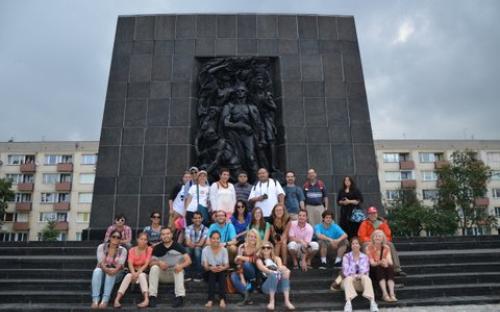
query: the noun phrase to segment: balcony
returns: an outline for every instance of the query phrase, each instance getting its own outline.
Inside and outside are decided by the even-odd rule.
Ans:
[[[30,202],[18,202],[16,203],[15,204],[15,208],[16,212],[25,213],[31,211],[32,207],[32,203]]]
[[[13,225],[13,230],[16,231],[28,231],[30,227],[29,224],[29,222],[14,222]]]
[[[32,192],[34,188],[34,184],[32,183],[18,183],[17,186],[18,191],[31,192]]]
[[[34,173],[36,170],[36,164],[34,163],[25,163],[20,165],[20,171],[23,173]]]
[[[60,182],[55,184],[55,190],[61,192],[71,191],[71,182]]]
[[[416,180],[414,179],[409,179],[407,180],[402,180],[401,183],[401,188],[403,189],[407,189],[416,188]]]
[[[436,169],[441,169],[446,166],[449,165],[449,162],[445,160],[438,160],[440,161],[436,161],[434,162],[435,168]]]
[[[400,161],[400,170],[414,170],[415,168],[415,164],[413,160],[408,160],[406,161]]]
[[[489,205],[489,198],[485,197],[480,197],[482,198],[476,198],[475,201],[475,205],[478,207],[488,207]]]
[[[73,172],[73,163],[60,163],[58,164],[57,165],[57,172]]]
[[[55,229],[59,231],[68,231],[69,226],[67,221],[58,221],[56,224]]]
[[[70,203],[68,202],[59,202],[54,204],[54,210],[58,212],[65,212],[70,210]]]

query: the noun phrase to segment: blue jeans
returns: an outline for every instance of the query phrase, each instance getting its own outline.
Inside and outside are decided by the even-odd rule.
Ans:
[[[193,248],[186,247],[187,252],[190,256],[192,260],[192,264],[191,265],[187,270],[187,274],[189,277],[196,278],[201,278],[203,271],[201,260],[202,249],[201,247],[197,247]]]
[[[92,277],[92,298],[93,302],[99,302],[101,291],[102,285],[104,282],[104,289],[102,295],[102,302],[109,303],[110,296],[114,286],[116,279],[117,275],[111,276],[107,274],[100,268],[96,268],[93,272]]]
[[[280,280],[279,278],[279,281],[276,274],[268,274],[267,278],[264,283],[263,283],[261,288],[263,292],[263,293],[268,294],[271,292],[275,293],[278,292],[283,292],[288,291],[290,287],[289,280],[290,279],[284,279],[282,275]]]
[[[243,269],[243,274],[245,278],[247,284],[247,286],[249,282],[254,282],[256,278],[256,269],[255,265],[249,262],[246,262],[242,265]],[[231,275],[231,279],[234,286],[239,293],[244,294],[246,289],[246,287],[242,282],[238,273],[234,271]]]

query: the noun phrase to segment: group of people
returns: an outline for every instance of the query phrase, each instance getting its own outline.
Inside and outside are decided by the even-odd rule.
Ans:
[[[391,231],[386,220],[379,218],[375,206],[367,209],[367,218],[359,216],[359,206],[363,199],[352,178],[344,177],[342,189],[338,193],[337,203],[341,208],[340,224],[336,224],[333,213],[329,208],[326,186],[312,169],[308,170],[307,180],[303,187],[295,186],[295,174],[291,171],[286,172],[286,185],[282,186],[279,182],[269,177],[268,171],[262,168],[257,171],[258,181],[253,185],[249,184],[247,174],[241,171],[236,184],[229,183],[230,170],[220,169],[218,181],[209,186],[206,171],[193,167],[183,175],[183,180],[172,192],[169,202],[170,212],[167,226],[162,227],[160,212],[151,213],[151,223],[138,235],[136,245],[131,245],[132,232],[123,215],[116,216],[115,223],[108,228],[104,242],[98,248],[97,255],[98,263],[92,275],[92,308],[106,308],[117,276],[123,275],[127,266],[128,271],[122,280],[113,304],[117,308],[121,306],[121,300],[130,284],[139,284],[144,299],[137,307],[157,306],[158,282],[175,282],[173,307],[182,307],[186,293],[184,283],[190,281],[208,283],[208,299],[205,308],[212,308],[217,294],[220,309],[227,306],[226,293],[230,287],[243,296],[239,305],[253,304],[252,293],[257,291],[269,295],[268,310],[275,310],[275,293],[284,293],[284,303],[287,310],[296,309],[289,299],[291,270],[307,271],[313,268],[313,258],[319,252],[319,269],[325,269],[330,265],[341,268],[341,274],[332,285],[333,290],[344,288],[346,298],[345,311],[352,311],[351,301],[359,291],[369,300],[371,311],[378,311],[372,284],[372,279],[381,288],[383,300],[387,302],[397,301],[394,291],[394,275],[403,274],[392,240]]]

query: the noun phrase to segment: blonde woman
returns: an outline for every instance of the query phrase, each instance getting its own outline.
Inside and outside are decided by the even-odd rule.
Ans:
[[[366,247],[366,252],[369,258],[371,267],[372,274],[375,280],[379,285],[382,291],[382,297],[385,302],[396,302],[397,300],[394,291],[394,268],[390,248],[386,242],[386,237],[383,231],[379,230],[375,230],[372,234],[370,244]]]
[[[289,296],[290,286],[289,282],[290,276],[290,270],[285,266],[283,264],[280,257],[275,256],[274,251],[274,247],[272,243],[265,241],[257,253],[257,259],[256,263],[257,267],[262,273],[265,278],[261,288],[264,293],[269,295],[269,302],[267,306],[267,310],[274,311],[275,309],[275,296],[276,292],[282,292],[284,296],[284,302],[287,310],[295,310],[294,306],[290,301]]]

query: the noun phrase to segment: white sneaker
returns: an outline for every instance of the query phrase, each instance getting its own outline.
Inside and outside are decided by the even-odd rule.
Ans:
[[[351,301],[347,301],[344,308],[344,312],[352,312],[352,306]]]
[[[370,312],[378,312],[379,310],[378,311],[378,306],[375,301],[372,301],[370,304]]]

